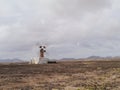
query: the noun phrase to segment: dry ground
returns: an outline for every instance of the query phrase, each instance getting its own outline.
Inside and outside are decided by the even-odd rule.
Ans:
[[[0,65],[0,90],[120,90],[120,61],[70,61],[68,62],[58,62],[57,64],[53,64],[35,65]]]

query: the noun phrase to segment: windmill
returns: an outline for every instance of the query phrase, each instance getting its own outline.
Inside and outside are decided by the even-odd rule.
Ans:
[[[40,48],[40,52],[39,55],[40,53],[39,57],[39,64],[44,63],[45,63],[44,57],[45,57],[46,50],[46,46],[42,45],[38,47]]]
[[[52,59],[52,61],[48,59],[47,61],[45,57],[46,50],[46,46],[41,46],[39,47],[40,49],[40,53],[39,60],[39,64],[48,63],[48,64],[51,63],[56,63],[56,61],[53,61]]]
[[[40,48],[40,58],[39,56],[40,59],[44,58],[46,50],[46,46],[42,46],[38,47]]]
[[[35,48],[34,52],[36,52],[37,58],[35,59],[39,62],[36,64],[42,64],[49,63],[53,63],[53,60],[49,59],[50,55],[49,53],[49,49],[55,47],[53,45],[46,43],[41,43],[37,42],[34,47]],[[39,47],[39,51],[38,49]],[[48,51],[47,49],[48,47]],[[55,61],[54,60],[54,62],[55,62]]]

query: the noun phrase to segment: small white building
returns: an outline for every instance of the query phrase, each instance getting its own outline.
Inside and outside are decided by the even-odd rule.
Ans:
[[[36,58],[32,58],[29,63],[30,64],[38,64],[39,62],[40,61]]]
[[[39,61],[39,58],[32,58],[29,63],[30,64],[47,64],[49,60],[48,58],[41,58]]]
[[[49,60],[48,58],[40,58],[39,63],[40,64],[47,64]]]

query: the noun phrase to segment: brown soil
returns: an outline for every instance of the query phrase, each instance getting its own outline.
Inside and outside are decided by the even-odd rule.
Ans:
[[[68,62],[59,62],[55,64],[51,64],[35,65],[0,65],[0,90],[120,90],[120,61],[70,61]]]

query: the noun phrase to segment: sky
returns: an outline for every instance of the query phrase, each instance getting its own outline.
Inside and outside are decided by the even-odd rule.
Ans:
[[[47,48],[46,57],[51,58],[59,59],[62,58],[81,58],[91,56],[120,56],[120,0],[0,0],[0,58],[19,58],[27,60],[33,57],[38,57],[39,55],[39,45],[46,45]]]

